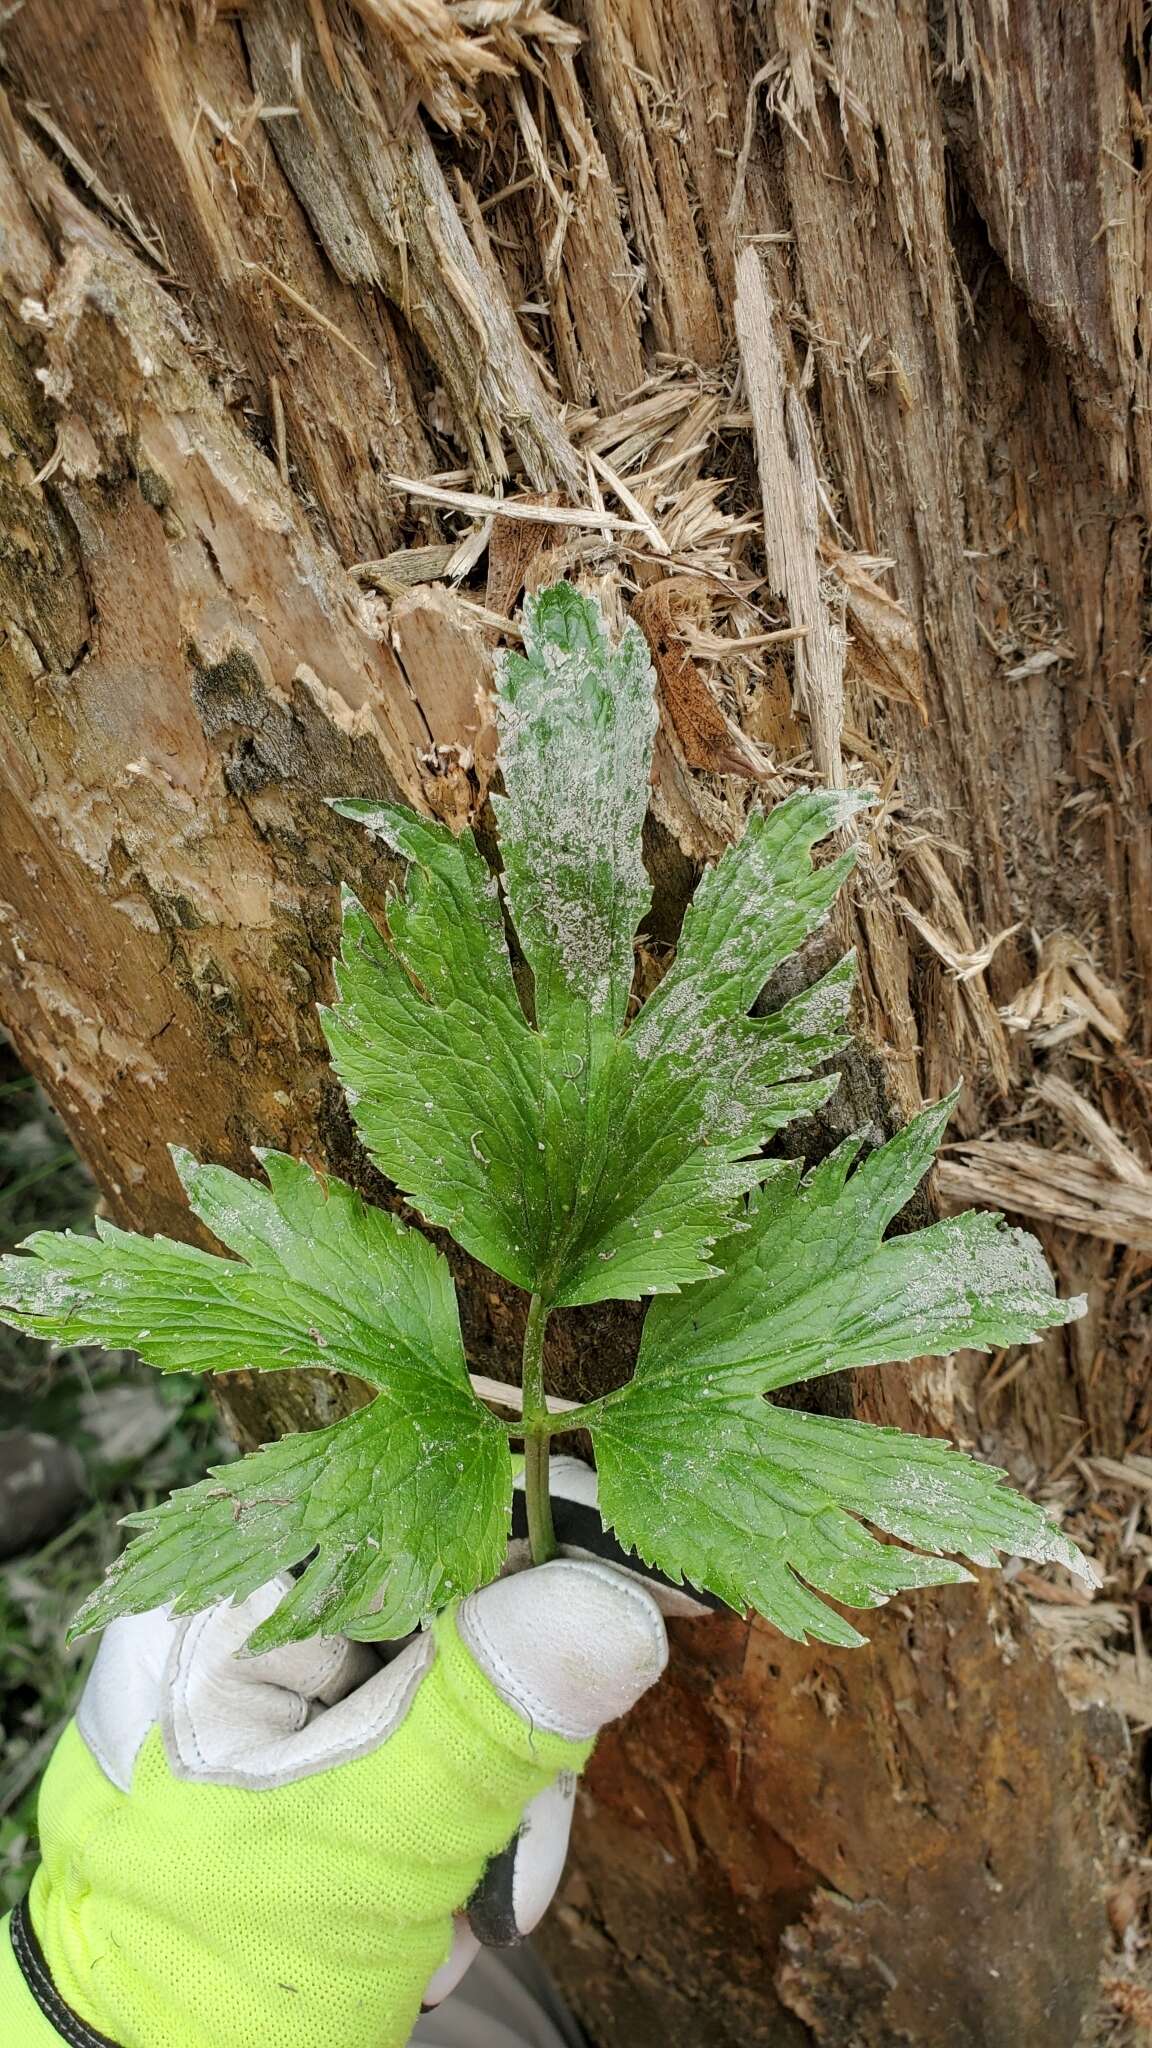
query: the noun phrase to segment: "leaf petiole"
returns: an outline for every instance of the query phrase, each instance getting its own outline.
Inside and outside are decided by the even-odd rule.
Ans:
[[[547,1405],[543,1379],[543,1340],[550,1311],[539,1294],[531,1295],[523,1340],[522,1365],[522,1427],[525,1462],[525,1494],[531,1555],[534,1565],[550,1561],[556,1554],[549,1485],[549,1443],[551,1419]]]
[[[549,1437],[583,1430],[591,1426],[611,1397],[603,1396],[589,1402],[551,1410],[538,1424],[539,1432]],[[514,1418],[502,1418],[502,1426],[509,1437],[515,1440],[525,1439],[527,1433],[523,1417],[519,1415]]]

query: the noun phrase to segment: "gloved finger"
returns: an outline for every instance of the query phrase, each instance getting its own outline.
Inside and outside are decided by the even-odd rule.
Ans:
[[[177,1624],[166,1670],[159,1717],[170,1762],[177,1775],[253,1787],[279,1783],[326,1765],[326,1760],[309,1762],[309,1744],[297,1742],[327,1709],[361,1688],[380,1666],[372,1647],[337,1636],[317,1636],[252,1656],[239,1654],[252,1631],[273,1612],[292,1582],[281,1575],[238,1604],[224,1603]]]
[[[601,1560],[640,1584],[650,1593],[665,1616],[694,1618],[722,1608],[724,1604],[716,1597],[685,1585],[678,1586],[653,1567],[646,1567],[620,1544],[613,1531],[605,1527],[599,1509],[596,1470],[574,1457],[556,1454],[550,1459],[549,1485],[556,1539],[561,1558]],[[506,1570],[513,1571],[527,1568],[531,1562],[523,1472],[516,1477],[511,1535]]]
[[[457,1914],[454,1919],[453,1940],[449,1955],[430,1979],[423,1996],[421,2010],[430,2011],[440,2004],[460,1983],[480,1950],[481,1942],[473,1931],[465,1914]]]
[[[571,1831],[577,1782],[575,1773],[564,1772],[526,1806],[521,1827],[507,1848],[491,1859],[467,1906],[467,1921],[474,1936],[486,1947],[511,1947],[530,1934],[546,1913],[562,1877]]]
[[[180,1776],[248,1787],[282,1784],[369,1754],[399,1727],[434,1656],[434,1638],[426,1633],[331,1704],[260,1678],[261,1659],[235,1655],[253,1627],[275,1605],[275,1584],[235,1608],[216,1609],[185,1624],[171,1659],[161,1721],[172,1769]],[[628,1708],[662,1671],[667,1652],[663,1620],[645,1590],[598,1563],[559,1561],[489,1586],[463,1601],[457,1616],[458,1635],[500,1695],[530,1727],[581,1742]],[[312,1657],[307,1683],[317,1686],[325,1657],[367,1649],[320,1639],[296,1648]]]
[[[666,1632],[658,1608],[643,1588],[597,1562],[558,1561],[487,1586],[463,1601],[456,1613],[456,1632],[501,1697],[530,1728],[581,1743],[628,1709],[662,1672],[667,1658]],[[435,1655],[434,1638],[427,1632],[348,1695],[281,1739],[273,1754],[264,1746],[269,1766],[281,1775],[302,1776],[369,1753],[399,1728]]]
[[[186,1623],[189,1635],[199,1625],[195,1658],[203,1674],[213,1673],[213,1683],[234,1686],[249,1708],[253,1705],[253,1689],[276,1687],[298,1695],[307,1701],[330,1706],[377,1670],[379,1660],[371,1647],[338,1635],[316,1635],[249,1656],[242,1648],[253,1631],[273,1613],[295,1581],[285,1572],[267,1582],[241,1603],[225,1602]],[[261,1699],[257,1711],[262,1711],[266,1703]]]
[[[531,1725],[581,1740],[626,1711],[661,1673],[667,1658],[666,1634],[656,1600],[636,1579],[625,1577],[596,1560],[564,1560],[507,1577],[465,1600],[457,1616],[458,1633],[506,1701]],[[577,1782],[575,1772],[563,1771],[525,1806],[520,1828],[504,1849],[491,1857],[468,1902],[466,1920],[457,1919],[451,1954],[425,1990],[424,2007],[437,2005],[460,1982],[481,1947],[513,1946],[537,1925],[553,1899],[566,1861]]]

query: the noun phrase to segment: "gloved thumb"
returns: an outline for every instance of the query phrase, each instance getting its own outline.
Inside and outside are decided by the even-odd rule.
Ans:
[[[457,1631],[474,1658],[507,1703],[531,1725],[575,1741],[588,1740],[606,1724],[625,1713],[662,1673],[668,1657],[664,1621],[654,1600],[639,1583],[594,1560],[560,1560],[509,1576],[468,1597],[457,1612]]]
[[[635,1579],[593,1559],[564,1559],[516,1572],[468,1597],[457,1612],[457,1631],[472,1656],[506,1702],[533,1728],[582,1742],[628,1711],[663,1671],[668,1655],[664,1620],[654,1598]],[[458,1984],[482,1944],[501,1947],[516,1943],[540,1921],[555,1891],[565,1862],[576,1784],[575,1776],[567,1771],[529,1803],[517,1834],[502,1852],[493,1857],[457,1925],[452,1953],[425,1991],[425,2009],[436,2005]]]

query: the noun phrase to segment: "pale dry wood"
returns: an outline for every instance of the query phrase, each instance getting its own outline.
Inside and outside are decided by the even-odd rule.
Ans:
[[[1009,926],[981,945],[957,946],[933,923],[910,903],[901,902],[900,907],[909,921],[948,968],[951,975],[958,981],[969,981],[989,966],[1000,946],[1019,929],[1019,924]]]
[[[242,19],[256,88],[271,102],[293,97],[292,47],[302,50],[302,77],[311,113],[310,123],[275,123],[272,143],[338,277],[380,287],[415,329],[443,379],[474,468],[484,483],[507,475],[505,437],[513,443],[533,484],[579,489],[579,470],[556,408],[547,395],[506,299],[491,291],[419,113],[405,106],[406,79],[393,64],[367,65],[347,40],[338,46],[343,85],[334,87],[316,53],[303,0],[266,0]]]
[[[935,1169],[938,1193],[951,1206],[992,1205],[1116,1243],[1152,1252],[1152,1179],[1138,1188],[1102,1163],[1082,1155],[1054,1151],[1022,1141],[989,1139],[950,1147]]]
[[[821,515],[815,458],[808,416],[787,375],[775,330],[775,311],[765,281],[760,251],[749,245],[738,258],[735,315],[746,393],[753,420],[764,517],[764,539],[770,583],[788,603],[793,625],[807,628],[794,653],[797,704],[809,719],[813,756],[818,773],[832,786],[842,785],[843,674],[846,639],[842,619],[834,616],[821,585]]]
[[[765,648],[789,644],[806,636],[807,628],[793,626],[729,636],[713,633],[686,623],[684,629],[685,641],[693,653],[706,658],[729,658],[735,654],[757,652]]]
[[[491,617],[447,587],[418,583],[394,599],[386,619],[387,638],[404,672],[414,702],[424,703],[424,676],[437,676],[435,708],[424,708],[431,744],[421,757],[423,802],[439,817],[458,830],[468,823],[486,795],[495,748],[492,656],[479,627],[492,623]]]
[[[923,656],[915,626],[905,606],[892,596],[869,571],[877,566],[870,557],[855,555],[825,543],[824,558],[844,586],[849,637],[846,665],[851,680],[864,689],[913,707],[926,725],[928,720]]]
[[[1038,1047],[1051,1046],[1080,1035],[1090,1028],[1107,1043],[1118,1046],[1128,1037],[1129,1021],[1123,1002],[1096,969],[1084,943],[1070,932],[1056,932],[1046,937],[1040,944],[1037,972],[1000,1013],[1010,1030],[1029,1033]]]
[[[308,301],[306,297],[264,264],[253,266],[272,288],[352,354],[368,367],[372,367],[370,358],[326,315]]]
[[[0,991],[5,1016],[75,1125],[87,1125],[86,1151],[121,1217],[186,1232],[188,1216],[158,1132],[242,1165],[249,1141],[316,1144],[327,1070],[311,1006],[328,972],[309,935],[332,925],[329,861],[300,858],[301,836],[317,832],[324,793],[376,791],[432,808],[440,772],[424,758],[440,737],[458,737],[463,705],[442,635],[435,668],[451,700],[450,722],[438,721],[435,693],[419,701],[325,540],[313,532],[270,461],[248,439],[209,383],[176,310],[153,278],[70,209],[53,223],[66,251],[43,298],[22,301],[36,331],[41,380],[12,353],[0,378],[7,418],[30,423],[32,395],[63,408],[71,424],[47,496],[31,462],[9,460],[7,487],[44,568],[44,587],[11,557],[0,567],[0,603],[8,617],[32,603],[37,641],[11,624],[3,645],[4,927]],[[42,289],[51,261],[21,225],[19,195],[0,157],[0,231],[9,290]],[[478,679],[488,661],[477,631],[458,624]],[[349,847],[346,858],[371,896],[365,848]],[[299,799],[284,792],[313,778],[322,787]],[[80,575],[77,534],[93,552]],[[54,190],[45,175],[37,186],[44,206]],[[36,705],[57,705],[44,727]],[[149,477],[149,500],[129,478]]]
[[[348,572],[359,581],[374,583],[393,594],[422,582],[439,580],[447,576],[455,550],[454,544],[438,543],[422,547],[401,549],[384,558],[351,564]]]
[[[132,207],[123,195],[111,192],[92,165],[88,162],[60,125],[41,107],[29,101],[27,115],[58,149],[83,183],[104,208],[128,230],[136,246],[149,262],[162,271],[169,269],[169,259],[155,231],[150,231],[137,217]]]
[[[515,519],[545,526],[560,526],[617,532],[647,533],[647,523],[642,526],[636,520],[608,514],[602,506],[585,508],[562,504],[554,505],[539,497],[504,497],[457,489],[430,481],[394,474],[387,479],[391,488],[413,498],[480,516]]]
[[[547,98],[554,110],[556,134],[550,143],[553,156],[561,154],[567,175],[568,221],[550,299],[557,372],[569,401],[594,400],[610,411],[645,379],[646,361],[641,339],[644,320],[643,280],[627,235],[603,146],[581,88],[573,51],[550,45],[543,59]],[[527,203],[538,204],[534,192]]]
[[[315,500],[330,537],[346,559],[381,555],[399,543],[391,502],[374,477],[373,450],[386,444],[395,468],[430,467],[429,446],[412,387],[410,366],[385,306],[366,307],[326,262],[262,132],[245,148],[215,136],[198,111],[205,100],[227,115],[252,105],[252,83],[237,21],[222,22],[203,40],[189,37],[181,13],[146,0],[124,0],[109,9],[92,0],[52,8],[52,33],[42,41],[31,16],[22,10],[5,23],[5,54],[14,91],[43,106],[72,149],[100,168],[102,185],[114,197],[127,196],[136,219],[180,273],[180,298],[219,364],[237,366],[259,412],[273,376],[279,377],[298,485]],[[273,269],[357,349],[356,356],[271,290],[259,265]],[[105,123],[98,112],[131,90],[132,109]],[[291,117],[269,124],[270,129],[299,126]],[[90,212],[87,234],[98,231]]]
[[[645,535],[657,556],[668,557],[671,553],[670,547],[646,508],[607,461],[590,447],[587,452],[589,461],[601,481],[606,483],[635,521],[637,529]]]
[[[709,271],[705,244],[679,160],[682,144],[677,121],[653,118],[660,106],[682,105],[689,96],[697,103],[705,87],[698,46],[695,66],[677,64],[674,74],[665,57],[668,35],[675,37],[675,15],[668,5],[623,8],[608,0],[581,0],[579,18],[586,31],[585,59],[612,170],[627,194],[630,214],[644,257],[647,302],[659,345],[694,364],[715,365],[724,354],[724,325]],[[687,9],[680,10],[686,35],[694,41],[706,19]]]
[[[1121,1461],[1097,1456],[1088,1461],[1097,1475],[1124,1488],[1152,1493],[1152,1460],[1134,1455]]]
[[[579,46],[580,33],[536,0],[480,0],[479,6],[452,7],[443,0],[354,0],[358,13],[387,37],[392,61],[401,63],[411,75],[433,120],[453,133],[484,122],[483,103],[476,95],[486,79],[513,79],[520,67],[531,65],[540,47],[570,51]]]
[[[825,444],[842,493],[837,508],[856,551],[895,559],[895,594],[911,599],[922,645],[931,650],[925,694],[930,721],[915,738],[912,717],[894,704],[885,724],[889,747],[900,752],[905,793],[936,808],[946,836],[973,850],[972,908],[986,931],[1002,929],[1014,916],[1005,868],[1002,825],[1008,800],[996,775],[1004,745],[986,683],[991,657],[982,642],[971,583],[963,571],[967,398],[957,367],[963,300],[951,237],[945,173],[945,143],[924,9],[899,3],[865,17],[855,8],[831,15],[827,43],[816,46],[806,3],[766,12],[767,38],[785,61],[780,83],[794,120],[778,130],[790,218],[805,225],[793,245],[794,276],[809,314],[800,319],[818,389]]]
[[[972,1056],[986,1063],[999,1091],[1006,1094],[1012,1085],[1012,1069],[1007,1033],[987,985],[986,971],[1019,925],[1011,925],[978,943],[963,898],[946,865],[942,849],[925,831],[909,834],[895,832],[901,880],[915,902],[899,897],[895,905],[948,970],[939,991],[940,1003],[951,1012],[958,1055],[966,1062]]]
[[[1036,1081],[1036,1092],[1041,1099],[1055,1109],[1066,1123],[1084,1139],[1116,1178],[1137,1189],[1152,1191],[1152,1174],[1091,1102],[1062,1077],[1045,1073]]]
[[[496,1380],[482,1374],[472,1373],[470,1377],[472,1387],[481,1400],[519,1414],[522,1409],[522,1392],[518,1385]],[[578,1403],[555,1396],[547,1395],[546,1403],[550,1413],[569,1413],[577,1407]]]
[[[1123,36],[1096,25],[1091,8],[1060,7],[1060,62],[1051,61],[1052,11],[1043,0],[1019,0],[1010,17],[992,0],[949,0],[951,75],[970,91],[948,95],[951,139],[960,152],[995,246],[1038,323],[1063,354],[1080,399],[1104,437],[1117,489],[1127,482],[1130,432],[1136,432],[1146,494],[1152,482],[1147,466],[1148,430],[1143,419],[1149,372],[1142,345],[1147,318],[1142,289],[1148,192],[1133,166]]]

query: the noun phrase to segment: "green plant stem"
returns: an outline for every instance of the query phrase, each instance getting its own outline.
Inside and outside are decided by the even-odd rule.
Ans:
[[[534,1294],[530,1301],[523,1344],[522,1361],[523,1430],[525,1461],[525,1494],[531,1555],[534,1564],[543,1564],[557,1555],[549,1488],[549,1444],[551,1424],[543,1383],[543,1342],[549,1311],[539,1295]]]
[[[546,1419],[540,1421],[539,1428],[550,1436],[562,1433],[571,1433],[588,1427],[591,1419],[597,1416],[604,1408],[609,1397],[601,1397],[570,1409],[566,1408],[553,1412],[549,1409]],[[522,1439],[525,1434],[525,1426],[521,1415],[513,1419],[504,1419],[502,1425],[512,1439]]]

